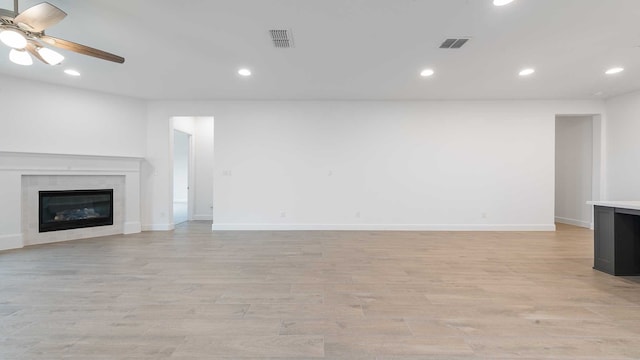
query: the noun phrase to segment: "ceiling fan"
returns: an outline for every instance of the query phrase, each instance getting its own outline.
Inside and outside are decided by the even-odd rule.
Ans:
[[[67,15],[64,11],[47,2],[40,3],[21,12],[18,11],[18,0],[14,0],[14,10],[0,9],[0,41],[11,48],[10,59],[15,63],[22,65],[31,65],[33,61],[30,55],[49,65],[57,65],[64,59],[62,55],[51,49],[44,47],[44,44],[109,61],[120,63],[124,63],[124,58],[104,51],[44,34],[45,30],[63,20]]]

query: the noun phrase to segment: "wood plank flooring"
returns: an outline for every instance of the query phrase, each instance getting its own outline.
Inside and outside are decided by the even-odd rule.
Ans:
[[[561,225],[558,232],[532,233],[372,232],[210,232],[210,223],[186,223],[173,232],[149,232],[29,247],[0,253],[0,359],[351,359],[640,359],[640,279],[618,278],[592,270],[592,231]]]

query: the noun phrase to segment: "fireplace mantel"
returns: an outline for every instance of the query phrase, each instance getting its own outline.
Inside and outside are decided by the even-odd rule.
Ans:
[[[141,231],[140,218],[140,171],[142,159],[135,157],[88,155],[0,152],[0,198],[5,206],[0,208],[0,216],[3,220],[0,226],[0,250],[19,248],[27,245],[46,242],[50,242],[43,238],[37,240],[24,229],[30,215],[26,213],[26,196],[23,190],[26,179],[33,181],[34,177],[50,177],[50,179],[73,179],[74,187],[83,177],[94,182],[99,180],[121,178],[122,209],[120,216],[114,217],[114,227],[118,233],[136,233]],[[65,236],[58,235],[53,241],[63,241],[105,235],[104,232],[83,231],[73,234],[69,232],[61,231]],[[91,188],[96,186],[89,184],[83,188]],[[52,189],[51,185],[43,187],[47,189]]]

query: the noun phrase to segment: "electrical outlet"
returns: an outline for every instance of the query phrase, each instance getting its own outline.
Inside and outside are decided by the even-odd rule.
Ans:
[[[481,215],[483,219],[486,219],[487,217],[487,213],[483,212]]]
[[[360,218],[361,217],[361,213],[359,212],[360,211],[356,212],[356,216],[355,214],[356,218]]]
[[[285,213],[284,211],[280,213],[280,217],[283,218],[287,217],[286,216],[286,211]]]

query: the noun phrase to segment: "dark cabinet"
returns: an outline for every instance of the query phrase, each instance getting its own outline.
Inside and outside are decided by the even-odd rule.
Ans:
[[[614,242],[615,231],[614,230],[614,208],[595,206],[594,209],[594,268],[598,270],[612,274],[614,274],[614,264],[615,260],[614,251],[615,251]]]
[[[594,206],[594,269],[614,275],[640,275],[640,211],[636,210],[625,209],[609,207]]]

